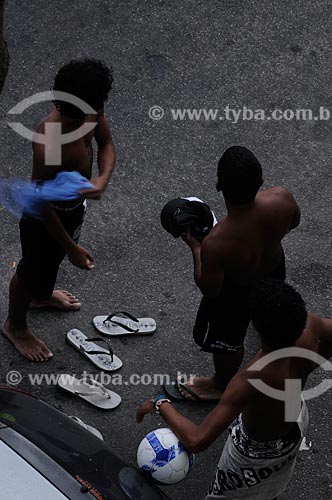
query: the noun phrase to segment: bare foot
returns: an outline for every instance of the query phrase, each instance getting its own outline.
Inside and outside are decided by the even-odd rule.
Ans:
[[[7,319],[2,328],[2,332],[5,337],[13,344],[20,354],[26,358],[31,361],[47,361],[54,356],[48,349],[44,343],[32,334],[31,329],[27,327],[23,329],[14,329],[10,327],[10,323]]]
[[[198,396],[201,400],[208,401],[214,401],[219,400],[224,392],[216,386],[215,377],[191,377],[188,382],[183,383],[181,379],[178,380],[179,387],[179,391],[184,398],[193,401],[198,401],[184,388],[187,387]]]
[[[33,300],[30,305],[30,308],[34,309],[45,308],[54,308],[66,311],[72,311],[80,309],[81,304],[77,298],[69,292],[65,290],[54,290],[52,296],[49,300],[41,301]]]

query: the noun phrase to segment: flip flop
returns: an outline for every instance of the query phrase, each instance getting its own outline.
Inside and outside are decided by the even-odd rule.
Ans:
[[[99,332],[109,336],[130,335],[151,335],[156,329],[156,321],[151,318],[136,318],[129,313],[124,311],[117,311],[119,312],[110,313],[109,315],[97,316],[93,318],[93,323],[95,327]]]
[[[89,425],[82,421],[79,417],[75,416],[69,416],[69,418],[70,418],[84,428],[101,440],[103,441],[104,439],[100,431],[97,429]]]
[[[99,338],[92,338],[90,339],[79,330],[77,329],[71,329],[66,336],[66,340],[74,347],[78,350],[98,368],[105,371],[114,371],[119,369],[122,367],[123,363],[118,357],[114,355],[111,345],[104,340]],[[104,344],[104,347],[97,346],[97,342]]]
[[[121,397],[116,393],[108,389],[98,382],[91,378],[83,378],[79,380],[72,376],[67,374],[61,374],[57,384],[59,388],[73,395],[75,395],[86,401],[96,407],[107,410],[109,409],[113,409],[120,405],[121,401]]]
[[[202,404],[206,404],[219,403],[220,400],[217,399],[213,400],[209,400],[203,399],[190,388],[187,384],[181,383],[177,381],[171,382],[173,383],[163,385],[163,388],[166,394],[172,399],[179,401],[198,403]],[[185,397],[181,394],[180,389],[186,392],[191,395],[193,399],[189,399]]]
[[[195,401],[200,402],[202,402],[202,399],[195,393],[185,384],[181,383],[177,381],[175,381],[170,384],[164,384],[163,387],[164,390],[169,397],[175,400],[182,401],[191,401],[186,398],[181,394],[180,389],[187,392],[189,394],[193,397]]]

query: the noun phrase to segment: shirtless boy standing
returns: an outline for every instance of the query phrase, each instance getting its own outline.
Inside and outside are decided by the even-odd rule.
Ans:
[[[187,384],[178,383],[177,388],[166,390],[171,396],[176,390],[187,400],[218,400],[223,390],[239,368],[243,357],[243,344],[250,320],[248,298],[253,287],[261,278],[285,279],[285,261],[281,241],[288,232],[300,223],[300,210],[292,194],[282,186],[259,191],[263,183],[262,168],[254,154],[244,147],[234,146],[225,151],[218,164],[217,190],[222,192],[228,213],[201,242],[194,238],[189,233],[182,237],[192,250],[194,262],[194,278],[203,295],[194,329],[194,339],[203,351],[213,354],[215,373],[213,377],[195,377]]]
[[[23,356],[32,361],[46,361],[53,355],[43,342],[34,336],[27,324],[26,319],[28,308],[54,307],[63,310],[77,310],[81,305],[74,295],[64,290],[54,290],[59,265],[66,255],[72,264],[82,269],[90,270],[94,268],[92,254],[77,243],[85,212],[85,198],[99,199],[109,182],[115,163],[115,153],[108,122],[104,114],[104,105],[110,92],[113,79],[111,71],[102,62],[92,59],[84,59],[71,62],[60,69],[55,78],[53,89],[71,94],[81,99],[95,110],[95,114],[86,115],[75,106],[64,101],[55,101],[55,107],[35,131],[44,135],[46,123],[61,123],[62,135],[78,129],[85,121],[98,123],[92,131],[80,138],[62,146],[61,166],[47,165],[45,159],[45,145],[33,143],[33,159],[32,180],[42,180],[52,179],[61,171],[77,171],[95,186],[75,201],[59,202],[54,200],[43,213],[41,221],[23,214],[20,224],[20,232],[22,251],[22,258],[11,281],[8,317],[3,326],[3,333]],[[99,175],[91,180],[93,156],[92,141],[94,137],[97,143]]]

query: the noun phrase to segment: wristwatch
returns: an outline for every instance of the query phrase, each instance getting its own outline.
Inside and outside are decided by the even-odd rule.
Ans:
[[[157,414],[159,414],[161,406],[166,402],[172,404],[171,401],[162,394],[159,395],[155,398],[157,399],[152,400],[154,408]]]

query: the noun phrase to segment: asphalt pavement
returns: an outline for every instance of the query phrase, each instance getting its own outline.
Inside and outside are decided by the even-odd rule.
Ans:
[[[11,56],[10,70],[0,102],[1,176],[29,178],[31,170],[31,144],[8,127],[8,110],[24,98],[50,88],[57,69],[72,58],[96,57],[113,66],[115,82],[106,110],[117,152],[117,165],[108,190],[101,201],[90,202],[81,242],[95,257],[96,267],[92,272],[81,271],[65,261],[58,276],[58,286],[74,292],[82,302],[82,311],[71,313],[42,311],[29,313],[29,322],[35,333],[43,339],[54,353],[54,359],[48,363],[31,364],[19,356],[5,338],[1,338],[1,382],[5,383],[8,372],[16,370],[24,377],[18,387],[28,390],[68,414],[78,416],[101,431],[117,453],[131,463],[135,463],[136,448],[146,432],[164,424],[153,415],[139,426],[134,421],[137,406],[157,393],[158,385],[146,384],[156,375],[187,373],[210,375],[212,368],[211,356],[199,352],[190,335],[201,294],[194,285],[191,253],[182,241],[176,240],[162,230],[159,220],[160,209],[172,197],[194,195],[206,200],[220,218],[226,211],[215,185],[217,161],[226,148],[235,144],[245,145],[255,153],[263,166],[265,186],[284,185],[294,193],[302,209],[302,225],[284,239],[288,279],[303,294],[309,309],[325,316],[331,316],[332,291],[331,240],[331,120],[261,120],[243,119],[243,109],[284,110],[332,108],[330,83],[332,75],[330,25],[332,2],[328,0],[267,2],[263,0],[205,0],[173,2],[169,0],[94,0],[59,0],[52,2],[41,0],[8,0],[5,19],[5,33]],[[85,370],[97,374],[98,370],[65,342],[65,333],[74,326],[93,336],[92,316],[122,309],[155,318],[158,323],[157,334],[147,337],[113,339],[114,352],[123,360],[123,384],[113,387],[123,398],[122,405],[112,413],[99,411],[45,383],[39,386],[31,386],[29,374],[80,374]],[[306,449],[300,452],[294,479],[280,500],[307,499],[328,500],[332,498],[331,414],[332,395],[331,391],[308,403],[311,417]],[[173,500],[203,500],[225,440],[225,434],[208,450],[197,456],[194,472],[183,483],[164,489]],[[6,316],[9,282],[20,257],[18,222],[0,206],[1,228],[0,293],[2,321]],[[171,109],[196,108],[223,109],[227,106],[242,111],[239,119],[173,120]],[[29,109],[19,119],[27,126],[34,127],[43,117],[51,106],[47,103]],[[212,407],[179,403],[178,408],[199,423]],[[246,343],[248,358],[258,347],[254,332],[250,330]],[[131,374],[146,375],[145,383],[135,385],[128,383]],[[322,371],[311,377],[310,386],[314,385],[325,377]],[[156,106],[163,108],[152,112],[155,119],[149,118],[149,110]]]

